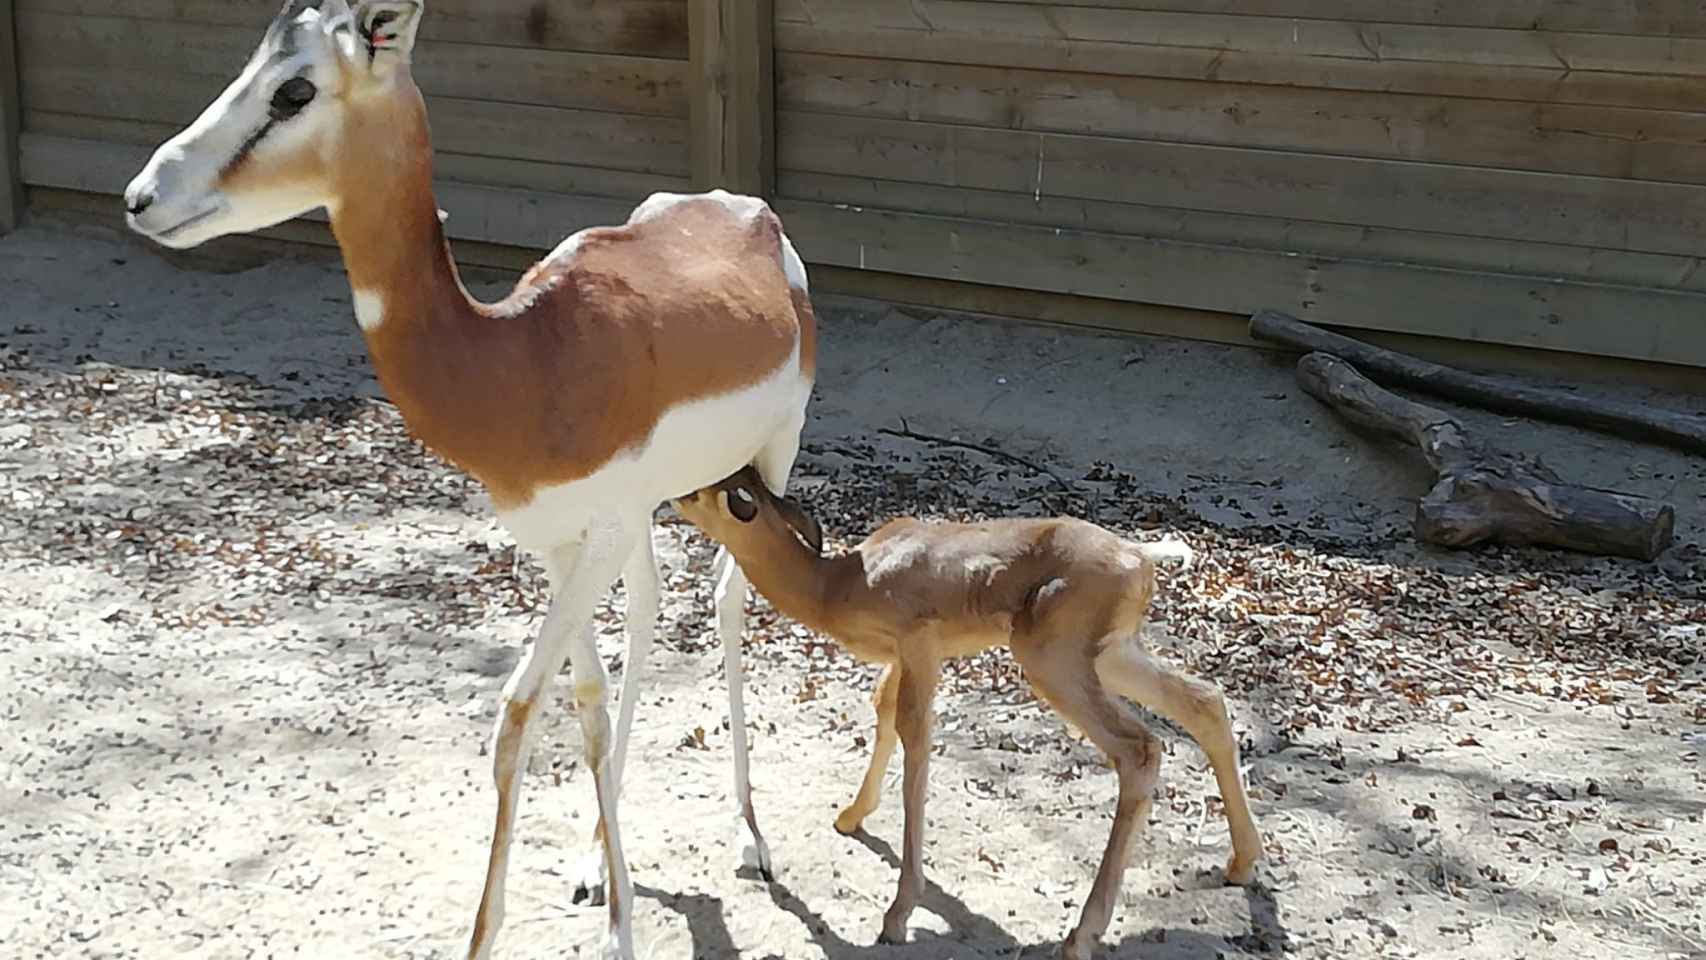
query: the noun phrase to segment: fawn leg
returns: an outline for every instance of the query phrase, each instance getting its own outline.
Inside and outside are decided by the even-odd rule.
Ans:
[[[939,678],[939,664],[896,664],[900,675],[897,694],[896,724],[898,736],[904,751],[903,771],[904,834],[900,873],[896,896],[884,917],[880,943],[904,943],[907,921],[924,889],[922,853],[932,720],[933,699]]]
[[[1210,761],[1222,799],[1233,849],[1226,867],[1226,882],[1241,886],[1251,881],[1262,852],[1262,840],[1254,821],[1239,767],[1239,751],[1221,693],[1214,685],[1188,676],[1164,661],[1149,655],[1131,640],[1112,640],[1096,658],[1096,672],[1108,688],[1152,709],[1185,728],[1204,751]]]
[[[887,664],[884,668],[875,686],[872,699],[877,719],[872,757],[856,797],[839,815],[834,824],[836,830],[843,834],[851,834],[859,830],[864,819],[879,807],[882,781],[898,739],[896,728],[896,713],[900,673],[897,664]]]

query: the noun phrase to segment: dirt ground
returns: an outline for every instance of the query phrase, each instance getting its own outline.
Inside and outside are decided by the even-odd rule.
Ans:
[[[1075,511],[1139,536],[1183,536],[1199,563],[1168,578],[1158,605],[1176,656],[1227,687],[1269,856],[1249,890],[1217,885],[1227,835],[1202,753],[1168,728],[1163,790],[1134,855],[1107,944],[1113,957],[1706,957],[1706,678],[1700,657],[1706,634],[1706,461],[1591,434],[1464,411],[1471,425],[1587,483],[1668,497],[1678,508],[1678,545],[1656,565],[1499,549],[1441,555],[1407,536],[1408,507],[1427,484],[1415,457],[1350,432],[1295,387],[1287,360],[1236,348],[1029,328],[820,296],[822,368],[798,488],[841,543],[900,510],[947,516]],[[459,957],[480,889],[494,801],[484,747],[499,687],[543,613],[537,565],[514,556],[479,490],[416,447],[374,385],[336,263],[280,259],[239,271],[187,270],[121,233],[47,220],[0,239],[0,709],[7,731],[0,798],[0,940],[13,957]],[[863,771],[872,674],[753,601],[746,662],[756,801],[779,870],[775,884],[736,874],[725,686],[711,624],[707,542],[664,510],[655,535],[667,576],[663,619],[632,743],[621,814],[635,884],[638,955],[659,958],[1047,957],[1077,917],[1111,820],[1115,778],[1091,749],[1033,701],[1002,655],[962,663],[941,699],[926,851],[930,886],[907,946],[873,946],[897,872],[899,762],[867,836],[846,839],[829,826]],[[604,912],[570,904],[571,868],[589,844],[594,809],[574,718],[562,704],[546,718],[524,794],[499,957],[595,956]],[[1062,482],[997,457],[878,433],[904,424],[914,431],[991,445],[1051,470]],[[621,668],[620,591],[600,614],[601,649]],[[1635,393],[1697,410],[1706,400]]]

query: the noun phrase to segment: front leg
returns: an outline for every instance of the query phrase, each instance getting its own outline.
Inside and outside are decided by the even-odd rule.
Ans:
[[[469,960],[487,959],[503,919],[507,865],[526,762],[532,724],[551,681],[567,658],[573,669],[575,693],[585,740],[585,760],[593,775],[603,823],[602,852],[610,874],[610,922],[605,957],[632,960],[631,923],[631,892],[616,824],[615,794],[609,783],[606,677],[590,624],[598,600],[614,579],[628,548],[621,528],[611,525],[593,532],[584,542],[558,548],[547,558],[553,597],[537,640],[507,682],[493,733],[493,776],[498,795],[497,813],[485,884],[468,951]]]
[[[611,758],[611,781],[619,799],[631,728],[646,664],[654,644],[659,602],[659,577],[649,524],[632,551],[622,575],[627,601],[625,616],[627,639],[622,688]],[[604,823],[601,815],[594,832],[592,847],[575,868],[575,886],[571,902],[595,905],[605,903],[606,881],[604,846]]]
[[[939,664],[909,663],[895,665],[900,672],[896,717],[897,733],[904,751],[903,770],[904,837],[899,881],[896,897],[884,917],[880,943],[898,944],[905,941],[907,920],[923,891],[922,851],[934,696],[939,676]]]
[[[744,833],[739,866],[755,869],[766,882],[773,882],[774,876],[770,853],[757,824],[750,788],[748,744],[745,726],[741,649],[744,627],[744,603],[747,590],[747,579],[732,556],[725,549],[719,548],[715,565],[718,570],[718,580],[714,595],[718,616],[719,635],[724,648],[726,681],[728,686],[730,731],[734,758],[734,790],[738,813],[737,829]]]
[[[896,715],[900,673],[898,665],[889,664],[884,667],[873,692],[873,704],[877,719],[872,756],[857,796],[838,816],[834,825],[836,830],[843,834],[852,834],[860,829],[864,820],[879,806],[883,778],[897,742]]]

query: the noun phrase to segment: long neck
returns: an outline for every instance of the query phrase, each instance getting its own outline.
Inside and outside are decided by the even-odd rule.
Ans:
[[[754,586],[779,612],[814,630],[833,634],[839,596],[833,586],[840,579],[836,574],[847,558],[825,558],[812,551],[792,535],[784,535],[761,551],[743,550],[735,552],[735,558]]]
[[[373,106],[348,123],[340,156],[331,219],[351,285],[353,305],[382,387],[422,443],[491,484],[493,463],[514,458],[511,454],[491,456],[490,439],[480,434],[503,420],[502,344],[490,335],[481,310],[463,287],[447,244],[432,193],[431,145],[424,106],[411,84],[377,109]]]
[[[370,108],[347,125],[337,165],[336,200],[331,211],[332,227],[341,249],[360,320],[371,345],[381,352],[393,336],[424,324],[469,319],[477,310],[462,286],[444,235],[433,196],[431,143],[424,106],[411,84],[388,96],[382,109]]]

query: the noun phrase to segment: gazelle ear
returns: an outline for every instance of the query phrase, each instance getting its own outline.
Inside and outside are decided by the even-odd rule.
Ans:
[[[372,72],[384,77],[409,61],[423,9],[421,0],[360,0],[351,8],[357,36],[357,56],[365,56]]]

